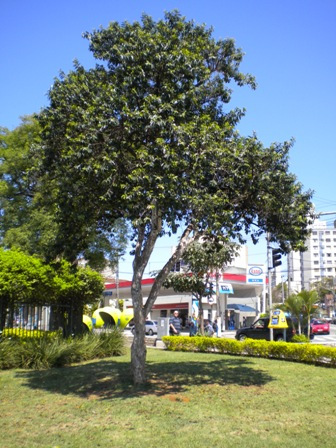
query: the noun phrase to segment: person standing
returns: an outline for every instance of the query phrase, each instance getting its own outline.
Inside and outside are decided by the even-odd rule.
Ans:
[[[181,322],[179,316],[179,312],[176,310],[175,310],[172,317],[169,322],[170,330],[170,335],[174,335],[177,336],[180,334],[181,330]]]
[[[207,336],[212,337],[214,333],[214,330],[210,320],[207,320],[206,323],[206,325],[204,329],[205,329],[205,332]]]
[[[197,319],[194,313],[190,320],[190,325],[189,336],[195,336],[197,332]]]
[[[213,327],[214,332],[216,333],[216,337],[218,337],[218,325],[217,318],[213,323],[212,327]]]

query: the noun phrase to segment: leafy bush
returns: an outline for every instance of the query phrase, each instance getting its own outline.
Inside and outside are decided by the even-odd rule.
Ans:
[[[54,338],[58,336],[62,336],[62,330],[56,331],[32,330],[28,330],[20,328],[7,328],[3,330],[1,334],[2,338],[11,338],[15,337],[28,338],[36,338],[48,336],[49,337]]]
[[[4,338],[0,345],[0,369],[20,368],[33,369],[43,369],[53,367],[58,367],[87,360],[112,356],[117,356],[123,354],[125,350],[125,341],[122,332],[116,328],[115,330],[97,335],[89,333],[81,337],[65,339],[58,337],[51,338],[48,334],[43,337],[25,337]]]
[[[166,336],[162,338],[168,350],[177,351],[189,351],[214,352],[237,355],[243,355],[290,360],[302,362],[323,364],[327,363],[332,366],[336,366],[336,348],[310,344],[279,342],[260,340],[247,339],[241,342],[233,339],[228,339],[205,337],[192,338],[180,336],[176,337]]]
[[[301,334],[302,335],[296,334],[296,336],[295,334],[291,340],[291,342],[298,343],[309,343],[310,341],[305,335]]]

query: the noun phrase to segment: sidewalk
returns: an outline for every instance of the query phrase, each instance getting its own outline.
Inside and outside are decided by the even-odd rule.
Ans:
[[[146,335],[146,346],[152,348],[161,348],[161,349],[165,348],[165,346],[162,341],[163,340],[157,339],[157,335],[149,336]],[[235,337],[236,330],[227,330],[222,332],[221,337],[221,338],[225,338],[234,339]],[[128,341],[129,345],[131,345],[133,340],[133,334],[130,332],[126,334],[125,335]],[[189,332],[185,331],[181,331],[181,336],[185,336],[189,337]]]
[[[233,339],[235,338],[236,330],[226,330],[221,332],[221,338],[229,338]],[[181,336],[189,336],[189,332],[182,331],[181,334]],[[216,337],[215,335],[214,337]]]

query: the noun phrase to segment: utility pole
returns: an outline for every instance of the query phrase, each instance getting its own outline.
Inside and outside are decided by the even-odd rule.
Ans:
[[[117,297],[115,298],[119,299],[119,253],[117,258],[116,273],[115,271],[116,279],[116,293]]]
[[[291,254],[289,253],[287,257],[287,272],[288,290],[288,298],[291,294],[291,262],[290,264],[291,259],[290,256]]]
[[[281,259],[281,254],[282,250],[279,248],[274,248],[270,247],[270,235],[271,234],[267,233],[267,255],[268,277],[268,282],[269,300],[270,314],[270,318],[271,320],[272,308],[273,305],[272,300],[272,283],[271,270],[274,269],[282,264]],[[273,328],[270,328],[270,340],[273,341]],[[270,252],[272,255],[272,267],[271,265],[270,256]]]
[[[282,304],[283,304],[285,299],[284,292],[284,287],[283,276],[281,276],[281,284],[282,300]]]
[[[270,257],[270,235],[271,234],[267,233],[267,260],[268,280],[268,288],[269,304],[269,308],[270,318],[271,320],[272,304],[272,293],[271,276]],[[270,340],[273,341],[273,328],[270,328]]]
[[[220,276],[218,267],[217,269],[216,267],[216,303],[217,311],[216,309],[217,318],[218,336],[221,337],[222,325],[222,316],[220,304],[219,287],[219,276]]]

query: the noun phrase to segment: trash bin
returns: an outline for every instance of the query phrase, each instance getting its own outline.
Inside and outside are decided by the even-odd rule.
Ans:
[[[163,336],[169,336],[169,322],[170,318],[160,318],[158,319],[157,330],[157,339],[162,339]]]

